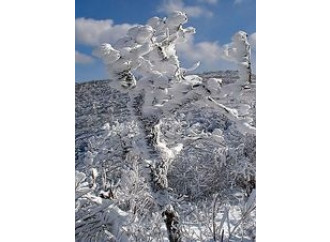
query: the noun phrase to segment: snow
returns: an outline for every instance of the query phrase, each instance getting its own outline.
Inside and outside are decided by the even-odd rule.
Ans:
[[[250,51],[246,33],[241,31],[234,35],[233,42],[226,50],[228,57],[239,64],[239,79],[231,78],[228,84],[223,77],[200,75],[185,75],[198,67],[199,63],[188,69],[181,68],[179,59],[176,52],[176,44],[186,41],[188,35],[196,33],[193,27],[183,28],[188,19],[187,14],[180,12],[176,12],[163,19],[155,17],[148,20],[146,25],[141,25],[131,28],[123,38],[113,45],[104,43],[94,51],[95,55],[101,58],[106,66],[112,80],[100,91],[103,105],[108,105],[106,110],[97,120],[97,132],[93,132],[90,136],[86,134],[92,125],[88,122],[91,114],[76,127],[84,127],[82,140],[77,140],[78,145],[85,147],[77,154],[76,163],[76,241],[170,241],[172,237],[181,237],[182,241],[209,241],[220,240],[220,235],[223,231],[225,239],[232,241],[253,241],[255,236],[255,148],[255,86],[252,82],[249,66]],[[88,103],[88,91],[82,99],[89,104],[78,110],[87,110],[89,106],[94,107],[88,111],[97,113],[100,103],[96,103],[94,98]],[[120,107],[108,108],[114,103]]]

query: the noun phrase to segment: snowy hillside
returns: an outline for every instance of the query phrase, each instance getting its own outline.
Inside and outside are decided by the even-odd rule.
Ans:
[[[152,128],[154,121],[152,117],[145,118],[141,113],[142,105],[137,97],[132,101],[129,94],[112,89],[110,80],[76,84],[76,241],[222,241],[255,241],[255,135],[241,132],[233,120],[205,101],[184,104],[178,108],[156,125],[158,134]],[[231,86],[239,80],[237,72],[228,71],[200,75],[204,81],[214,78],[222,79],[221,92],[216,99],[228,108],[253,107],[239,114],[250,119],[251,126],[255,126],[255,77],[239,98],[230,95]],[[165,180],[161,180],[161,172],[149,159],[160,161],[166,157],[171,157],[170,166],[166,167],[167,175]],[[133,104],[131,109],[129,103]]]

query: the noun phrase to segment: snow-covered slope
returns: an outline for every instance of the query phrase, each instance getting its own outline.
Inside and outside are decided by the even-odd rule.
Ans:
[[[151,126],[152,118],[142,117],[138,98],[132,101],[129,94],[112,89],[109,80],[76,84],[76,241],[83,241],[159,241],[168,241],[167,224],[168,215],[164,220],[164,209],[161,204],[173,207],[178,214],[179,221],[173,221],[180,231],[181,241],[221,241],[222,231],[224,240],[253,241],[255,236],[255,135],[241,132],[231,119],[209,103],[201,100],[195,103],[188,103],[176,109],[158,124],[156,133],[152,133]],[[200,75],[205,83],[210,83],[209,88],[219,84],[217,80],[221,79],[221,93],[214,99],[232,110],[239,108],[239,115],[255,127],[255,77],[250,85],[246,87],[239,99],[230,93],[231,85],[238,80],[238,73],[233,71],[206,73]],[[167,169],[166,189],[156,191],[150,181],[151,179],[149,169],[153,169],[150,160],[164,159],[171,158],[170,165]],[[160,201],[165,198],[169,201]]]

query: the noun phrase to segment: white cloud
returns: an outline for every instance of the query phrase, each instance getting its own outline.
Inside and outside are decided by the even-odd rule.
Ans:
[[[211,70],[214,71],[218,70],[237,69],[237,67],[235,63],[231,61],[226,57],[224,53],[225,45],[222,45],[217,42],[210,42],[206,41],[197,43],[194,42],[193,36],[189,36],[187,42],[182,44],[177,45],[177,50],[179,57],[183,62],[186,65],[191,65],[199,60],[201,63],[201,67],[196,71],[207,71]],[[249,41],[251,45],[253,51],[252,56],[252,64],[255,73],[255,61],[256,39],[256,33],[252,33],[249,37]],[[190,66],[183,66],[188,67]]]
[[[187,59],[189,59],[193,61],[198,61],[198,60],[202,61],[213,62],[220,59],[220,57],[222,54],[222,48],[216,43],[218,42],[206,42],[194,43],[194,40],[191,36],[186,43],[178,45],[177,48],[179,53],[182,53],[183,57]]]
[[[75,37],[77,43],[92,46],[97,46],[103,43],[107,42],[112,44],[125,35],[128,29],[136,25],[126,24],[127,23],[115,25],[113,20],[109,19],[105,20],[97,20],[91,19],[79,18],[75,20]]]
[[[201,66],[197,71],[223,70],[228,69],[235,69],[235,66],[224,58],[224,50],[222,46],[217,42],[211,42],[203,41],[205,42],[194,43],[194,38],[190,37],[187,42],[183,44],[178,44],[177,49],[178,53],[180,60],[181,58],[186,65],[191,65],[199,60],[201,62]]]
[[[197,17],[204,16],[209,17],[213,16],[213,13],[210,11],[202,7],[198,6],[188,6],[184,4],[183,0],[164,0],[162,5],[158,8],[158,11],[161,12],[168,14],[169,14],[175,11],[180,11],[185,12],[188,16],[189,17]],[[214,1],[214,0],[210,0],[212,1]]]
[[[77,63],[84,64],[88,64],[94,62],[94,58],[91,57],[91,56],[81,53],[80,52],[76,50],[75,53],[75,62]]]
[[[210,4],[217,4],[218,0],[197,0],[200,2],[204,2]]]

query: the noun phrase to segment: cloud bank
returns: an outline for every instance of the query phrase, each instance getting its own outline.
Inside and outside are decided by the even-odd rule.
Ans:
[[[229,44],[222,45],[217,42],[209,42],[207,41],[195,43],[193,36],[190,36],[187,42],[182,44],[177,45],[177,49],[179,57],[186,65],[191,65],[199,60],[201,63],[201,67],[196,71],[204,71],[233,69],[237,70],[237,65],[233,62],[228,60],[224,53],[225,45]],[[251,45],[252,53],[252,64],[255,72],[255,62],[256,40],[256,33],[254,33],[249,36],[249,41]]]
[[[75,53],[75,63],[84,64],[88,64],[94,62],[95,60],[94,58],[88,55],[81,53],[80,52],[76,50]]]
[[[213,13],[203,7],[199,6],[189,6],[184,3],[183,0],[164,0],[161,6],[158,7],[158,12],[169,14],[175,11],[180,11],[184,12],[190,17],[196,18],[201,16],[212,17]],[[203,1],[210,2],[215,2],[217,1],[211,0],[205,0]]]
[[[127,23],[115,25],[113,20],[109,19],[105,20],[98,20],[82,18],[75,19],[75,33],[76,43],[91,46],[97,46],[103,43],[107,42],[112,44],[125,35],[128,29],[129,29],[136,25],[127,24]]]

